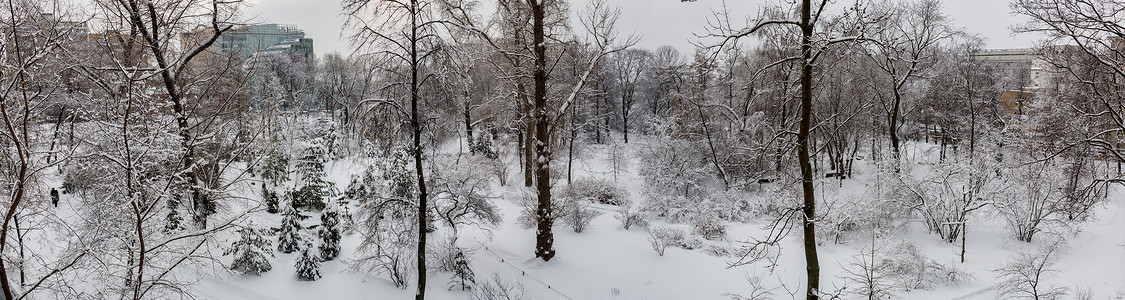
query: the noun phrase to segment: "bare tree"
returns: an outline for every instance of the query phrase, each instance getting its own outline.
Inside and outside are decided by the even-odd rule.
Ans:
[[[1050,274],[1058,272],[1054,268],[1061,250],[1058,242],[1047,246],[1035,253],[1025,252],[1021,253],[1011,262],[995,270],[1001,280],[997,285],[997,299],[1006,298],[1045,300],[1059,299],[1066,295],[1067,288],[1048,285],[1047,278]]]
[[[385,57],[390,64],[405,67],[404,73],[392,73],[400,76],[392,85],[406,87],[409,109],[394,100],[374,100],[366,101],[391,109],[408,121],[412,140],[409,151],[413,158],[417,189],[417,244],[416,248],[417,280],[416,299],[424,299],[426,283],[426,245],[428,201],[428,192],[423,164],[422,121],[419,116],[421,88],[430,75],[426,73],[429,60],[440,51],[442,33],[439,27],[444,21],[438,18],[439,1],[421,0],[351,0],[343,2],[345,12],[350,16],[346,25],[357,32],[351,37],[354,44],[373,50],[373,54]]]
[[[1125,131],[1125,106],[1121,105],[1122,93],[1122,80],[1125,76],[1125,28],[1119,21],[1125,14],[1125,2],[1105,0],[1015,0],[1010,5],[1013,12],[1031,19],[1028,23],[1015,28],[1015,32],[1040,34],[1046,37],[1041,54],[1048,64],[1058,72],[1052,76],[1055,84],[1048,89],[1048,96],[1053,89],[1058,94],[1055,100],[1068,102],[1073,111],[1068,115],[1085,119],[1087,124],[1079,127],[1081,136],[1077,143],[1067,140],[1062,150],[1051,155],[1063,154],[1078,143],[1089,145],[1118,161],[1118,171],[1115,176],[1105,175],[1092,181],[1096,183],[1121,183],[1120,163],[1125,161],[1119,136]],[[1048,133],[1058,132],[1060,127],[1064,130],[1073,130],[1069,126],[1044,126]],[[1081,151],[1072,155],[1083,155]]]
[[[617,93],[620,99],[620,113],[625,144],[629,142],[629,128],[639,82],[643,79],[642,75],[647,75],[651,67],[652,53],[646,50],[636,49],[631,49],[626,51],[620,52],[613,56],[608,61],[608,69],[610,69],[618,89]]]
[[[951,36],[954,32],[948,25],[949,20],[941,11],[941,2],[936,0],[920,0],[916,2],[892,3],[877,35],[871,37],[871,41],[874,45],[870,50],[870,56],[887,77],[879,89],[883,91],[878,98],[886,116],[887,131],[895,160],[901,160],[901,142],[899,134],[905,115],[904,111],[911,111],[904,107],[904,95],[908,85],[912,80],[920,78],[925,68],[932,64],[939,43]]]
[[[236,103],[234,94],[219,94],[218,99],[211,99],[219,79],[207,83],[206,74],[191,74],[199,64],[210,64],[198,58],[206,52],[213,51],[212,47],[218,38],[237,24],[237,11],[242,1],[172,1],[161,5],[137,0],[102,0],[97,2],[100,9],[113,18],[111,24],[125,24],[126,30],[118,30],[119,34],[130,33],[129,39],[137,38],[145,50],[143,55],[155,61],[152,71],[160,80],[171,107],[180,140],[180,167],[182,171],[177,184],[188,190],[195,223],[201,228],[207,228],[207,219],[215,210],[215,199],[208,194],[208,187],[203,181],[213,174],[202,174],[200,145],[206,143],[210,137],[208,132],[220,123],[214,121],[221,115],[214,112],[228,110]],[[206,105],[207,109],[199,109],[202,104],[211,101],[219,105]],[[190,38],[182,39],[181,34],[191,30]],[[191,29],[202,22],[206,26]],[[228,64],[227,70],[233,67]]]
[[[485,28],[478,25],[471,9],[471,3],[464,1],[451,1],[451,12],[462,28],[476,33],[487,43],[503,53],[514,65],[517,57],[529,57],[535,62],[531,68],[533,86],[530,106],[534,123],[534,134],[528,141],[536,150],[528,155],[534,164],[534,180],[538,203],[536,214],[537,223],[535,256],[549,261],[555,254],[552,229],[555,217],[551,194],[551,168],[554,127],[562,121],[581,93],[602,60],[608,55],[619,52],[636,43],[636,37],[631,37],[622,42],[617,40],[616,23],[620,14],[619,10],[609,8],[605,1],[594,1],[580,16],[587,39],[582,45],[588,49],[586,68],[575,82],[566,84],[571,88],[562,90],[562,97],[549,95],[549,78],[551,70],[549,66],[548,39],[557,40],[563,38],[558,35],[562,25],[560,18],[565,19],[558,9],[562,2],[554,0],[527,0],[523,1],[501,1],[499,6],[502,11],[516,13],[529,12],[531,27],[531,43],[520,46],[532,50],[528,53],[505,53],[499,42],[500,38]]]
[[[813,82],[814,68],[820,55],[833,45],[837,44],[862,40],[866,23],[863,7],[854,7],[848,11],[849,15],[826,32],[817,32],[818,22],[828,18],[824,10],[829,1],[823,0],[818,1],[804,0],[797,3],[798,7],[788,10],[783,8],[768,10],[749,25],[739,28],[733,27],[724,15],[718,15],[709,32],[701,37],[721,39],[708,49],[719,49],[742,38],[762,33],[765,28],[779,27],[797,29],[800,37],[799,53],[768,65],[767,68],[791,61],[796,61],[800,67],[800,98],[801,103],[799,128],[796,134],[798,158],[801,174],[803,202],[800,208],[802,214],[803,242],[807,274],[806,298],[810,300],[820,299],[820,270],[815,237],[816,203],[814,189],[814,172],[810,157],[810,131],[812,127]],[[798,32],[789,30],[780,30],[777,34],[794,35]],[[795,17],[787,12],[800,12]]]
[[[53,149],[43,152],[47,134],[41,131],[41,116],[46,110],[73,96],[66,93],[66,83],[61,74],[72,68],[76,58],[76,46],[83,41],[86,31],[84,22],[67,19],[78,17],[64,10],[67,6],[56,1],[6,1],[0,13],[0,73],[6,74],[0,79],[0,167],[0,202],[4,205],[3,223],[0,228],[0,299],[21,299],[44,287],[44,283],[79,262],[86,252],[58,248],[58,257],[35,254],[45,252],[27,248],[26,244],[32,231],[29,225],[46,226],[50,216],[42,212],[47,204],[36,199],[43,199],[42,178],[47,169],[58,164],[56,159],[52,164]],[[18,277],[10,274],[9,270],[18,270]],[[12,232],[16,243],[9,243]]]

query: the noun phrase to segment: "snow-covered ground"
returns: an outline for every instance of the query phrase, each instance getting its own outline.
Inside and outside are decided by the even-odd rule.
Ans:
[[[784,239],[776,267],[764,262],[729,268],[733,258],[716,256],[703,251],[669,247],[663,257],[653,251],[645,228],[619,229],[610,206],[597,206],[607,211],[596,218],[591,228],[579,234],[559,225],[555,231],[557,256],[546,264],[533,256],[534,232],[517,224],[520,207],[518,202],[527,192],[522,186],[495,186],[495,203],[503,214],[503,222],[490,236],[474,231],[466,231],[460,241],[461,245],[472,249],[470,261],[479,283],[496,276],[506,281],[521,283],[530,299],[729,299],[734,295],[749,296],[752,290],[749,278],[754,278],[777,299],[803,298],[804,260],[798,230]],[[260,276],[225,275],[208,277],[196,287],[202,296],[220,299],[409,299],[415,291],[396,288],[390,281],[378,275],[351,269],[347,264],[359,242],[359,236],[351,231],[344,236],[341,258],[322,264],[322,280],[298,281],[293,272],[298,254],[278,254],[272,259],[273,270]],[[959,263],[960,244],[946,243],[926,231],[920,222],[908,222],[897,236],[917,245],[928,258],[968,274],[970,279],[963,283],[933,288],[896,292],[895,297],[903,299],[995,299],[996,270],[1023,251],[1034,251],[1045,244],[1044,239],[1031,243],[1014,241],[995,215],[979,214],[972,218],[967,237],[966,263]],[[1093,299],[1125,299],[1125,220],[1125,192],[1118,188],[1111,191],[1105,203],[1096,210],[1094,221],[1084,224],[1076,235],[1068,236],[1063,255],[1045,283],[1070,288],[1068,299],[1076,298],[1076,292],[1089,292]],[[861,238],[838,245],[828,243],[819,247],[822,290],[829,292],[850,287],[843,269],[869,242]],[[592,147],[575,166],[576,178],[596,177],[613,180],[604,147]],[[429,299],[470,299],[470,293],[448,289],[450,273],[431,273],[427,294]],[[766,234],[763,227],[769,219],[748,223],[730,223],[725,241],[714,241],[718,244],[738,245],[738,241]],[[366,162],[349,159],[330,163],[327,169],[329,179],[342,189],[346,186],[351,175],[362,171]],[[823,188],[817,195],[841,195],[864,190],[872,180],[864,171],[870,166],[860,163],[858,176],[844,181],[841,188]],[[643,202],[642,181],[634,159],[618,177],[619,183],[627,188],[634,202]],[[263,213],[254,216],[256,224],[277,224],[280,216]],[[308,218],[303,225],[319,223],[318,218]],[[833,178],[820,187],[837,184]],[[847,293],[844,298],[861,298]]]

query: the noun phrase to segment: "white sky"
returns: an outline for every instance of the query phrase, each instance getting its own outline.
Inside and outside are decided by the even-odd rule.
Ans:
[[[618,26],[623,35],[633,32],[644,37],[638,46],[651,49],[663,45],[671,45],[680,48],[682,52],[690,53],[690,40],[694,39],[693,32],[702,32],[712,10],[721,7],[723,0],[699,0],[695,2],[682,2],[678,0],[608,0],[610,4],[620,7],[623,11]],[[247,12],[254,22],[291,24],[305,30],[307,37],[313,38],[316,54],[321,55],[334,51],[349,55],[350,51],[347,41],[341,36],[341,27],[344,19],[340,14],[340,0],[249,0]],[[1012,36],[1010,27],[1023,21],[1009,13],[1008,2],[1004,0],[943,0],[945,11],[952,18],[955,25],[971,33],[978,34],[986,38],[989,48],[1024,48],[1033,46],[1035,40],[1029,36]],[[727,0],[727,6],[737,17],[736,24],[741,24],[746,15],[755,16],[761,3],[778,0]],[[577,11],[583,7],[586,0],[571,0],[572,11]],[[837,0],[838,3],[851,3],[846,0]]]

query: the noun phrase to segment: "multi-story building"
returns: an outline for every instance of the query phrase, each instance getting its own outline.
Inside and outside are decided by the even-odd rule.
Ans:
[[[290,25],[272,24],[261,24],[236,27],[225,32],[205,51],[196,58],[191,67],[192,72],[199,74],[236,67],[247,68],[257,68],[275,59],[282,58],[304,65],[310,72],[315,65],[311,63],[314,55],[313,39],[306,37],[304,31]],[[181,35],[181,44],[187,47],[200,44],[213,35],[213,29],[205,26],[201,26],[190,32]],[[260,89],[263,84],[262,72],[252,72],[254,75],[248,79],[247,97],[255,105],[261,101]],[[312,85],[308,85],[308,90],[304,90],[302,94],[313,95]],[[284,99],[294,103],[300,99]],[[289,98],[299,98],[291,94]]]
[[[16,71],[24,71],[39,74],[49,74],[54,75],[26,81],[21,87],[33,92],[31,97],[43,98],[44,113],[48,116],[60,116],[59,112],[72,95],[89,92],[90,85],[73,65],[78,62],[79,56],[73,54],[84,53],[88,47],[87,40],[88,29],[86,21],[70,21],[71,16],[46,13],[33,10],[22,15],[13,23],[0,24],[0,44],[6,45],[2,49],[4,55],[0,55],[0,63],[4,64],[4,81],[12,80]],[[49,52],[53,54],[42,58],[34,58],[44,52]]]
[[[301,54],[311,59],[313,55],[313,39],[305,37],[305,32],[291,25],[271,24],[259,24],[237,27],[229,30],[218,37],[212,46],[212,52],[228,54],[235,53],[239,54],[244,58],[248,58],[259,52],[268,51],[293,51]],[[211,27],[202,26],[190,32],[181,35],[181,41],[183,45],[197,45],[210,36],[213,31]]]
[[[1020,86],[1013,86],[1012,89],[1031,90],[1038,90],[1049,87],[1057,82],[1054,77],[1059,72],[1034,49],[999,49],[997,50],[987,50],[975,52],[971,54],[974,59],[991,64],[1000,70],[1007,72],[1023,79]]]

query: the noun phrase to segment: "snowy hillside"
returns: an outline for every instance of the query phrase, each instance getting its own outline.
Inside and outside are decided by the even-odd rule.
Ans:
[[[470,251],[469,260],[479,283],[490,282],[494,277],[509,285],[520,287],[527,299],[728,299],[734,297],[786,299],[802,290],[798,283],[804,274],[799,233],[792,233],[781,242],[775,266],[769,260],[730,268],[736,254],[718,255],[706,249],[688,250],[672,246],[661,257],[652,248],[647,231],[659,226],[680,227],[690,231],[688,224],[671,224],[656,219],[646,228],[622,229],[613,215],[618,206],[592,205],[603,214],[594,218],[589,229],[577,234],[561,225],[557,227],[558,256],[547,264],[533,257],[534,231],[520,227],[516,219],[526,188],[493,185],[493,200],[505,218],[490,236],[479,232],[465,233],[458,243]],[[901,243],[913,245],[922,257],[960,272],[961,281],[924,288],[893,291],[895,299],[997,299],[996,285],[1000,280],[996,271],[1023,253],[1035,253],[1051,242],[1026,243],[1013,240],[992,215],[972,219],[974,227],[969,230],[965,264],[959,262],[960,243],[945,243],[924,228],[915,217],[904,221],[892,235],[878,240],[878,248]],[[347,262],[361,235],[346,231],[340,259],[322,264],[322,279],[313,282],[299,281],[294,274],[295,254],[279,254],[270,260],[275,269],[261,276],[226,275],[205,279],[197,288],[206,296],[221,299],[404,299],[414,294],[410,289],[400,289],[378,274],[349,268]],[[1125,295],[1125,237],[1119,232],[1125,225],[1121,210],[1125,196],[1116,189],[1096,211],[1094,221],[1062,234],[1067,241],[1063,243],[1045,285],[1091,295],[1093,299],[1118,299]],[[821,259],[824,268],[822,285],[844,291],[857,285],[845,271],[871,244],[865,233],[855,233],[843,244],[823,243]],[[742,222],[725,222],[727,233],[721,238],[705,243],[733,251],[748,240],[764,237],[770,218],[760,218]],[[833,178],[818,181],[826,198],[846,199],[864,194],[874,179],[865,174],[870,167],[861,163],[859,176],[839,182]],[[596,147],[578,165],[575,177],[612,180],[606,147]],[[472,293],[449,288],[450,272],[434,272],[429,294],[433,299],[467,299]],[[328,164],[329,179],[344,187],[348,178],[362,168],[363,160],[345,159]],[[643,203],[642,179],[636,167],[628,167],[619,176],[618,183],[628,189],[631,201]],[[258,224],[277,224],[278,217],[260,212],[253,217]],[[861,298],[853,294],[844,294],[843,299]],[[315,216],[303,224],[315,225]],[[636,166],[639,162],[634,158],[627,165]]]

